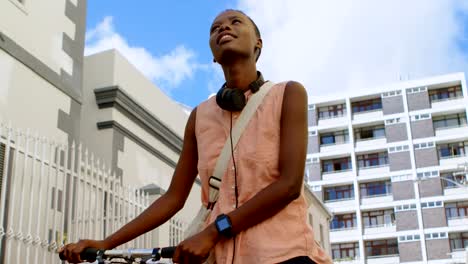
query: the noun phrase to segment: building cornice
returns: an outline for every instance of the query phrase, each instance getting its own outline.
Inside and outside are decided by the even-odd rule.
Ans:
[[[172,150],[179,155],[182,149],[183,139],[177,135],[174,131],[169,128],[149,111],[145,108],[118,86],[113,86],[109,87],[99,88],[94,90],[97,104],[100,109],[113,107],[125,115]]]
[[[121,133],[152,154],[160,159],[167,164],[173,168],[177,167],[176,166],[176,162],[171,159],[160,151],[156,149],[139,137],[126,128],[122,125],[116,121],[110,120],[112,121],[108,121],[98,122],[97,125],[98,130],[108,129],[111,128],[115,129]]]

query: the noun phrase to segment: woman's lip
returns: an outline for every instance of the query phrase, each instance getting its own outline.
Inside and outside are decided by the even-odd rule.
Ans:
[[[228,42],[234,39],[235,38],[231,35],[228,34],[224,35],[219,39],[218,44],[222,44],[226,42]]]
[[[227,32],[222,32],[217,38],[217,44],[220,44],[222,38],[226,36],[230,36],[232,38],[236,38],[235,36]],[[230,38],[229,40],[231,40]]]

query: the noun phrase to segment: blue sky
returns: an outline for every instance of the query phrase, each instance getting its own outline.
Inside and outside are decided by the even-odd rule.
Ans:
[[[314,98],[335,93],[356,92],[403,79],[412,79],[447,73],[468,71],[468,1],[456,0],[433,1],[419,0],[346,1],[332,0],[327,1],[309,0],[228,0],[138,1],[138,6],[127,1],[98,0],[88,2],[86,54],[90,54],[111,48],[116,48],[150,79],[173,99],[193,107],[215,92],[223,82],[222,73],[218,65],[213,63],[208,44],[208,30],[213,19],[221,11],[227,8],[240,8],[252,17],[260,27],[264,42],[264,48],[258,67],[269,80],[280,81],[292,79],[302,82],[308,90],[310,97]]]
[[[126,39],[131,46],[143,47],[155,57],[159,57],[171,52],[176,47],[182,45],[187,49],[193,52],[193,61],[206,66],[213,64],[210,50],[208,44],[209,30],[212,20],[222,9],[236,7],[234,1],[220,0],[160,1],[139,1],[138,5],[130,4],[126,1],[116,1],[100,0],[98,1],[88,1],[87,31],[89,32],[107,16],[111,16],[115,31]],[[155,80],[156,84],[174,99],[192,107],[207,98],[211,92],[207,85],[212,78],[213,70],[196,70],[192,77],[186,78],[179,85],[173,85],[163,80]],[[222,85],[222,79],[218,83]]]

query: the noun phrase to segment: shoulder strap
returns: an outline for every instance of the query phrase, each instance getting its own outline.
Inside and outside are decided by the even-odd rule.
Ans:
[[[238,120],[233,128],[232,137],[233,148],[235,148],[245,128],[261,103],[266,95],[274,84],[273,82],[267,81],[262,86],[259,91],[252,95],[243,111],[242,111]],[[222,178],[226,170],[229,161],[231,146],[230,138],[228,138],[225,143],[220,155],[217,160],[212,177],[210,177],[209,184],[210,186],[209,201],[212,206],[216,201],[218,197],[219,187],[220,187]]]

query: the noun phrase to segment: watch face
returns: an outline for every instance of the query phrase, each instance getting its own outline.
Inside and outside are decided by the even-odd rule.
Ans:
[[[225,230],[231,227],[230,226],[230,225],[227,218],[225,217],[220,219],[217,222],[217,224],[220,230]]]

